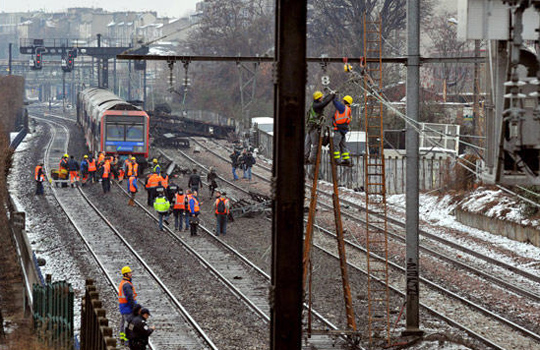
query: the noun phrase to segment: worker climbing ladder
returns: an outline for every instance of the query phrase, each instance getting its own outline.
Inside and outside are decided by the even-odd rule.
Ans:
[[[309,336],[313,333],[311,319],[311,290],[312,274],[310,273],[312,269],[311,250],[313,242],[313,228],[317,202],[317,191],[318,179],[322,150],[323,138],[329,135],[329,155],[331,166],[333,185],[333,193],[332,197],[333,201],[334,215],[339,256],[347,320],[348,330],[338,332],[350,335],[352,341],[356,342],[358,337],[356,337],[357,327],[352,303],[352,299],[348,275],[344,240],[339,199],[338,186],[337,165],[333,156],[334,152],[333,138],[330,135],[330,129],[327,124],[321,132],[317,146],[316,161],[314,165],[313,182],[311,190],[310,205],[307,225],[305,235],[303,258],[303,285],[308,297],[308,327],[307,332]]]
[[[368,284],[368,321],[370,345],[374,343],[375,338],[386,338],[389,346],[390,342],[388,269],[387,207],[386,194],[385,162],[383,148],[384,144],[383,121],[383,103],[378,97],[382,87],[383,72],[382,68],[381,21],[380,15],[374,22],[365,14],[364,19],[364,53],[365,61],[363,82],[364,86],[364,127],[366,134],[366,150],[364,159],[366,223],[366,237]]]

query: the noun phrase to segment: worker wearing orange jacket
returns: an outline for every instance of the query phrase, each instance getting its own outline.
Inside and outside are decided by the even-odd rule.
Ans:
[[[160,187],[161,176],[156,173],[152,173],[147,179],[145,188],[146,186],[148,196],[147,201],[148,206],[153,206],[153,202],[155,197],[155,190],[159,185]]]

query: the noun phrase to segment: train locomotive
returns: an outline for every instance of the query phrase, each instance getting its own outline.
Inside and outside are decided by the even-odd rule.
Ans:
[[[107,90],[98,88],[88,88],[79,92],[77,98],[77,120],[83,129],[87,146],[92,153],[103,152],[107,155],[124,155],[131,154],[141,161],[149,156],[149,116],[144,110],[124,100]]]

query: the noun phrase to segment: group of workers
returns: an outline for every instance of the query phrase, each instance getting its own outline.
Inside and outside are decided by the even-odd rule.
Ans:
[[[233,180],[239,180],[239,177],[236,172],[238,170],[242,170],[243,174],[242,178],[251,181],[252,177],[252,167],[257,163],[251,151],[245,149],[241,152],[236,149],[230,154],[231,164],[232,168]]]
[[[325,97],[321,91],[315,91],[313,95],[313,102],[307,114],[307,128],[306,132],[304,160],[306,164],[314,164],[317,156],[319,140],[323,128],[327,123],[327,119],[324,113],[324,109],[331,101],[336,109],[331,119],[334,133],[333,136],[333,145],[334,151],[333,158],[337,165],[349,166],[352,165],[349,151],[346,145],[346,135],[349,130],[349,125],[351,121],[351,107],[353,100],[351,96],[347,95],[340,100],[337,96],[337,91],[332,91]]]

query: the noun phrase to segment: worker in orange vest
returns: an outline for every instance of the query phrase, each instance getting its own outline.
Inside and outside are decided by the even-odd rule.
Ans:
[[[148,206],[153,206],[154,196],[155,198],[155,191],[158,186],[160,186],[161,177],[156,173],[152,173],[147,179],[145,188],[146,186],[148,196],[147,201]]]
[[[197,197],[197,193],[196,191],[190,192],[192,191],[187,191],[188,199],[188,205],[190,218],[190,222],[191,236],[196,236],[197,234],[197,230],[199,223],[200,205],[199,201]]]
[[[333,144],[334,150],[334,160],[339,165],[349,166],[352,165],[349,151],[346,145],[346,135],[349,130],[349,125],[351,121],[351,107],[353,100],[351,96],[348,95],[342,98],[343,103],[336,99],[332,100],[336,110],[332,120],[334,128]]]
[[[41,162],[36,166],[35,171],[36,190],[35,195],[43,195],[44,193],[43,182],[45,181],[45,177],[43,169],[43,162]]]
[[[134,307],[137,303],[137,294],[133,285],[132,280],[132,269],[128,266],[124,266],[121,271],[123,278],[119,285],[118,290],[118,294],[119,310],[121,314],[121,318],[119,326],[120,339],[121,343],[123,343],[128,340],[125,333],[125,322],[128,316],[131,314]]]
[[[102,177],[101,175],[103,192],[106,193],[110,192],[110,187],[111,167],[111,162],[109,158],[106,158],[103,163],[102,168],[101,166],[102,172]]]
[[[94,183],[98,180],[96,178],[97,166],[95,158],[91,155],[89,160],[88,161],[88,167],[89,181],[90,179],[92,183]]]
[[[182,231],[183,224],[184,218],[186,211],[186,196],[183,192],[183,188],[178,188],[176,193],[174,194],[173,201],[173,214],[175,218],[175,230]],[[186,230],[189,225],[186,219]],[[186,214],[186,218],[188,217]]]
[[[137,193],[138,189],[137,182],[137,178],[133,175],[131,175],[128,179],[128,190],[130,194],[130,199],[128,203],[128,205],[133,206],[135,206],[135,194]]]
[[[99,152],[98,157],[98,166],[103,163],[105,159],[105,156],[104,152]]]
[[[135,157],[131,157],[128,163],[126,163],[126,176],[128,177],[134,175],[132,176],[138,177],[138,164]]]
[[[216,196],[216,200],[214,204],[215,210],[215,214],[217,223],[216,228],[216,235],[219,236],[220,234],[225,235],[226,233],[227,221],[229,213],[229,201],[224,195],[221,190],[215,189]]]

